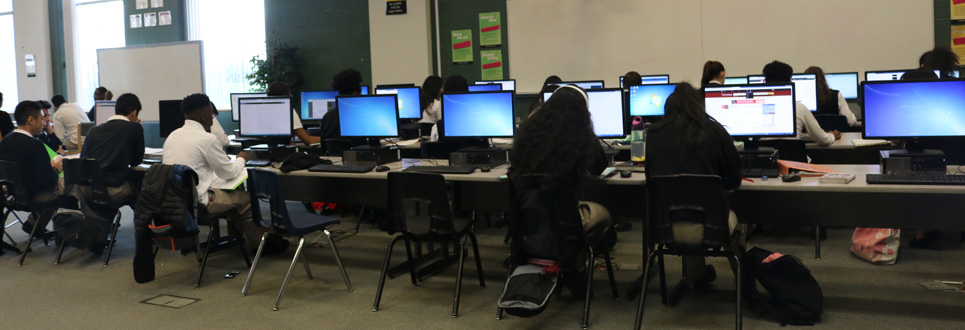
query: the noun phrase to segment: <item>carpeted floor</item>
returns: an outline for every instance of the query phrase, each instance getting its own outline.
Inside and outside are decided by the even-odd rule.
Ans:
[[[278,312],[271,309],[293,252],[262,258],[250,294],[242,298],[240,291],[248,271],[238,253],[234,250],[211,256],[202,288],[193,289],[198,264],[193,257],[162,251],[156,261],[157,280],[146,284],[135,284],[132,273],[133,231],[130,212],[127,208],[110,267],[102,268],[102,260],[85,251],[67,249],[62,264],[53,265],[57,249],[36,242],[23,267],[17,267],[17,257],[9,252],[0,257],[0,329],[36,328],[89,329],[99,328],[188,329],[320,328],[330,329],[579,329],[583,302],[570,297],[568,292],[553,298],[545,312],[529,319],[509,316],[499,321],[494,317],[505,274],[502,263],[509,250],[502,243],[506,228],[477,227],[487,288],[479,287],[472,258],[467,258],[460,316],[454,319],[450,314],[455,273],[454,267],[413,287],[405,276],[387,281],[380,312],[371,311],[384,253],[390,236],[365,223],[360,233],[337,243],[355,290],[347,293],[328,246],[316,244],[306,249],[315,277],[310,281],[299,264]],[[895,329],[965,329],[965,293],[931,292],[916,284],[925,280],[965,280],[965,248],[959,244],[958,233],[946,233],[939,251],[917,250],[902,246],[900,263],[892,266],[874,266],[849,255],[851,229],[830,229],[821,260],[813,260],[813,241],[809,230],[768,228],[766,235],[754,237],[753,245],[800,257],[821,284],[825,298],[825,313],[819,327],[826,329],[868,329],[886,326]],[[712,292],[688,295],[675,308],[661,305],[655,280],[648,298],[645,326],[652,329],[721,329],[733,327],[733,277],[724,259],[711,259],[719,275]],[[616,272],[621,298],[611,298],[604,272],[597,272],[590,327],[597,329],[631,329],[638,301],[624,298],[626,286],[641,274],[641,236],[638,222],[630,233],[622,233],[613,256],[620,269]],[[201,299],[180,309],[143,304],[139,302],[163,294]],[[744,329],[778,329],[780,324],[745,309]],[[667,258],[668,281],[675,282],[680,272],[679,258]],[[21,247],[27,238],[17,224],[8,230]],[[396,261],[404,259],[404,250],[400,245],[395,252]],[[235,278],[223,278],[233,270],[241,273]],[[354,227],[354,218],[340,228]]]

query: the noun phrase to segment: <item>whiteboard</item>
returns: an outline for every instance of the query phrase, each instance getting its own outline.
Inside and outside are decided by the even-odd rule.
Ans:
[[[920,55],[934,46],[933,1],[879,0],[812,0],[808,1],[772,0],[602,0],[507,0],[507,22],[511,79],[516,79],[522,93],[535,93],[547,76],[557,74],[565,81],[604,79],[607,87],[619,87],[619,77],[630,70],[644,74],[669,74],[673,82],[686,81],[699,85],[704,61],[721,60],[730,76],[759,74],[765,64],[776,59],[789,64],[799,73],[811,65],[821,66],[827,72],[915,68]]]
[[[97,50],[99,78],[99,85],[111,90],[115,98],[125,93],[134,93],[140,100],[143,107],[138,117],[144,121],[158,121],[158,101],[163,100],[179,100],[190,94],[204,92],[203,57],[203,46],[201,41],[189,41]]]

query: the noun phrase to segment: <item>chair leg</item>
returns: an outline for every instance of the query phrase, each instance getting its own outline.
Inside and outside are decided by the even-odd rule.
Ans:
[[[821,227],[816,225],[815,230],[815,260],[820,260],[821,256]]]
[[[24,261],[27,254],[30,250],[30,247],[32,242],[34,238],[34,235],[39,226],[39,225],[35,224],[32,229],[30,234],[25,248],[22,253],[18,263],[18,267],[21,267]]]
[[[60,261],[61,261],[62,255],[68,242],[65,240],[64,239],[61,243],[61,245],[58,250],[58,254],[56,259],[55,261],[55,265],[59,265]]]
[[[586,263],[586,270],[587,274],[586,289],[582,322],[582,329],[588,329],[588,325],[590,308],[592,295],[592,286],[594,269],[595,253],[593,247],[587,247],[588,253],[588,259]]]
[[[646,285],[649,274],[649,269],[654,259],[659,253],[655,251],[651,252],[644,264],[644,283],[641,294],[637,312],[635,319],[634,329],[639,330],[642,328],[642,319],[644,311],[645,300],[646,298],[648,285]]]
[[[323,230],[329,241],[337,264],[339,268],[347,289],[347,291],[352,292],[353,288],[350,281],[346,271],[340,257],[340,253],[338,251],[335,243],[330,232],[327,230]]]
[[[110,238],[108,242],[108,248],[106,257],[103,267],[108,267],[113,248],[117,240],[116,236],[118,229],[120,225],[120,222],[122,215],[119,209],[116,214],[114,223],[112,225],[112,229]]]
[[[246,247],[246,241],[242,233],[238,230],[234,226],[230,219],[228,219],[228,231],[230,236],[231,234],[235,243],[239,248],[248,268],[250,268],[252,264],[248,251]]]
[[[287,273],[277,297],[273,310],[276,311],[279,309],[280,303],[284,293],[286,290],[288,285],[294,268],[298,260],[302,253],[305,241],[304,237],[300,237],[299,243],[294,256],[291,263]]]
[[[481,263],[481,257],[479,253],[478,245],[477,240],[474,234],[471,231],[468,235],[470,239],[472,246],[475,259],[476,266],[478,279],[479,279],[480,287],[485,288],[485,282],[482,268]]]
[[[308,260],[306,254],[308,253],[301,253],[301,258],[305,268],[306,274],[309,279],[313,279],[314,278],[309,265]],[[300,240],[304,240],[304,238],[300,236]]]
[[[418,280],[416,274],[411,244],[410,240],[403,234],[405,246],[410,278],[412,285],[417,285]]]
[[[457,270],[457,274],[455,290],[452,311],[452,317],[458,317],[458,313],[461,291],[462,278],[464,266],[464,261],[467,250],[464,243],[460,241],[458,242],[459,248],[459,264]]]
[[[515,266],[511,264],[507,273],[506,278],[507,283],[512,274],[516,267]],[[496,319],[500,321],[503,317],[504,311],[502,308],[498,308]]]
[[[248,275],[242,290],[242,295],[246,296],[252,280],[255,271],[257,266],[258,261],[264,249],[266,238],[269,233],[265,232],[262,237],[254,258]]]
[[[657,254],[658,267],[658,271],[659,279],[661,294],[661,300],[663,305],[668,305],[668,298],[666,282],[666,278],[664,262],[664,254]]]
[[[376,296],[373,307],[373,312],[378,311],[385,281],[387,276],[390,261],[393,247],[403,237],[400,235],[394,238],[390,243],[387,249],[380,278],[379,283],[377,290]]]
[[[195,289],[199,289],[203,278],[204,271],[206,267],[206,263],[211,250],[212,240],[214,236],[215,231],[211,228],[207,237],[207,245],[204,250],[202,256],[199,268],[199,271],[195,287]],[[219,225],[216,222],[213,226]],[[197,250],[195,251],[201,252]]]
[[[614,271],[610,257],[608,249],[605,247],[602,249],[609,281],[611,287],[612,295],[614,299],[618,298],[618,292],[617,285],[615,281]]]
[[[742,330],[742,304],[743,282],[743,272],[740,260],[736,253],[733,257],[734,262],[736,265],[736,277],[735,275],[736,291],[735,295],[736,297],[736,330]]]

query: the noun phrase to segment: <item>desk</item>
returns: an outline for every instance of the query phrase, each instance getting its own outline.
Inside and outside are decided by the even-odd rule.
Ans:
[[[861,147],[855,147],[851,140],[862,138],[861,132],[847,132],[841,133],[842,138],[827,146],[820,146],[815,143],[806,143],[808,157],[811,157],[812,163],[821,164],[879,164],[880,150],[886,150],[895,149],[896,147],[892,145],[884,145]]]

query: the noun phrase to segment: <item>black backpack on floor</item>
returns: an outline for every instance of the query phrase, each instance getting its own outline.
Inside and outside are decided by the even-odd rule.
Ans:
[[[749,283],[748,288],[751,299],[751,309],[770,315],[783,325],[813,325],[818,322],[823,311],[823,294],[820,286],[808,270],[799,259],[790,255],[784,255],[772,260],[764,261],[774,253],[757,247],[748,251],[744,259],[747,273],[754,276],[768,294],[763,294],[757,290],[756,283]]]

